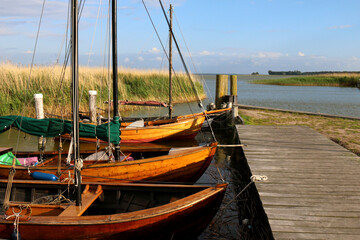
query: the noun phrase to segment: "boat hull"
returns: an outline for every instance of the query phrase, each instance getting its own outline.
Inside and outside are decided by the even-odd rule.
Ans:
[[[55,216],[33,216],[23,221],[20,220],[19,229],[22,239],[59,239],[122,239],[192,239],[198,236],[207,226],[218,210],[222,201],[226,188],[226,183],[215,187],[208,187],[196,193],[176,201],[171,202],[162,206],[155,207],[138,211],[114,214],[91,216],[71,216],[67,217]],[[0,221],[0,238],[8,238],[13,230],[13,221],[7,220],[3,216]],[[177,184],[171,188],[179,188]]]
[[[210,164],[216,151],[217,144],[214,143],[209,146],[193,147],[190,149],[185,149],[171,155],[167,155],[139,160],[128,161],[109,163],[100,163],[85,165],[82,170],[82,177],[83,181],[116,182],[136,182],[140,181],[173,182],[194,183],[199,179],[206,170]],[[28,172],[39,172],[50,173],[56,175],[58,170],[56,166],[28,167],[16,166],[16,171],[14,179],[33,179]],[[0,165],[0,178],[7,179],[11,166],[7,165]],[[60,180],[63,180],[74,173],[72,168],[63,168],[61,170]]]

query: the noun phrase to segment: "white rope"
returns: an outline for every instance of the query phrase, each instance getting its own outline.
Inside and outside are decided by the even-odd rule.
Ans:
[[[224,210],[225,209],[236,199],[253,183],[256,182],[267,181],[268,179],[268,177],[264,175],[253,175],[250,177],[250,181],[236,196],[223,207],[220,209]]]
[[[258,182],[267,181],[268,179],[269,178],[265,175],[252,175],[254,176],[250,176],[252,177],[250,178],[252,182]]]
[[[217,147],[243,147],[248,145],[242,144],[238,144],[228,145],[224,145],[218,144]]]
[[[71,159],[71,155],[73,151],[73,138],[71,138],[71,142],[70,143],[67,157],[66,162],[67,165],[70,165]]]
[[[76,162],[75,160],[75,169],[77,169],[78,171],[82,171],[81,170],[83,167],[83,161],[80,157]]]

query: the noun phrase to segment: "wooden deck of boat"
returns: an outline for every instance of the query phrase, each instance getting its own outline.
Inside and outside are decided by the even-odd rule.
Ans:
[[[360,239],[360,158],[324,136],[307,127],[299,126],[260,126],[238,125],[237,129],[241,143],[245,145],[244,152],[253,175],[268,175],[268,181],[256,183],[264,208],[269,220],[275,239]]]

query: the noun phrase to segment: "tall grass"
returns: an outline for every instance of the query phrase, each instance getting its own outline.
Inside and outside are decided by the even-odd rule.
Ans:
[[[0,64],[0,99],[1,103],[0,110],[0,115],[17,114],[28,116],[35,116],[33,96],[36,92],[44,94],[44,108],[46,113],[51,114],[69,116],[71,109],[71,88],[70,71],[69,69],[64,72],[61,66],[35,66],[30,74],[30,68],[27,66],[20,66],[12,64]],[[120,68],[118,77],[119,79],[119,100],[149,100],[168,101],[168,73],[164,71],[148,70],[126,69]],[[102,109],[107,109],[107,104],[103,103],[108,100],[108,94],[112,100],[112,80],[108,78],[108,71],[102,68],[80,67],[79,72],[79,77],[80,111],[88,112],[88,90],[96,90],[98,93],[97,100],[97,106]],[[194,101],[196,97],[192,89],[190,82],[184,74],[177,74],[173,84],[173,102],[181,102]],[[205,93],[200,82],[195,79],[195,84],[201,98],[205,98]]]
[[[255,80],[251,83],[260,84],[278,85],[297,86],[324,86],[347,87],[357,87],[358,82],[360,78],[360,74],[337,74],[326,74],[313,76],[300,76],[278,79]]]

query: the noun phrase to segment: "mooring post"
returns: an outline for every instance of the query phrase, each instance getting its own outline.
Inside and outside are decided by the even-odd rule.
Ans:
[[[91,90],[88,92],[89,96],[89,117],[91,122],[96,122],[96,101],[97,91],[93,90]]]
[[[218,74],[220,75],[216,75],[216,98],[215,102],[217,110],[218,109],[220,109],[223,102],[223,97],[227,94],[228,90],[228,75],[222,75]]]
[[[234,101],[232,107],[232,109],[233,119],[235,123],[235,120],[238,116],[238,109],[237,102],[238,104],[237,93],[237,75],[231,75],[230,78],[230,93],[233,97],[234,95]]]
[[[44,119],[44,115],[43,100],[43,94],[39,93],[40,94],[34,94],[35,105],[36,117],[38,119]],[[42,150],[44,150],[46,141],[46,138],[40,137],[38,137],[38,147],[39,151]]]

